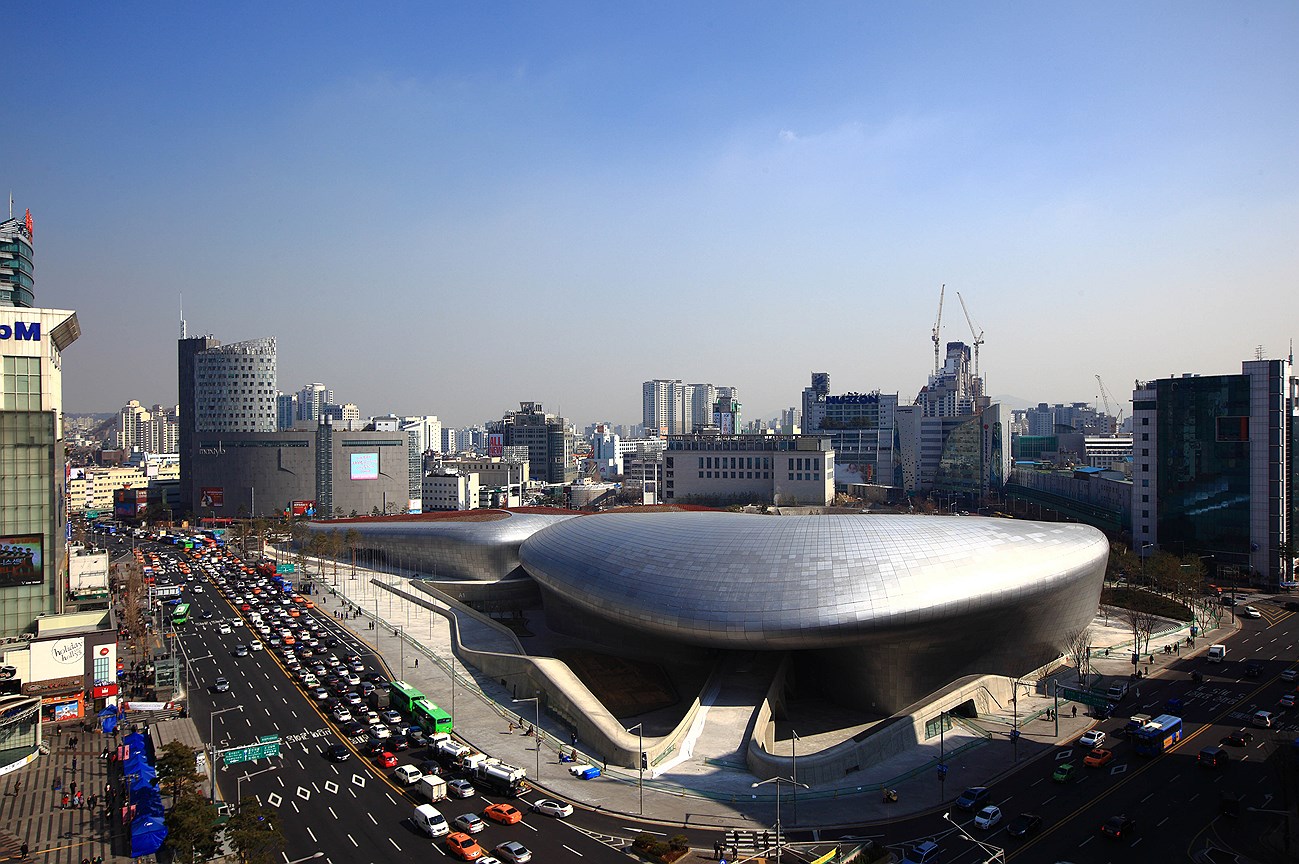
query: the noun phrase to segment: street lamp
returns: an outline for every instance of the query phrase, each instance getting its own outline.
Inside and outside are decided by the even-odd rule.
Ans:
[[[540,691],[532,697],[516,698],[512,699],[513,703],[529,702],[530,701],[534,703],[536,712],[536,720],[533,728],[534,742],[536,750],[536,781],[540,782],[540,763],[541,733],[539,720],[540,698]]]
[[[777,783],[776,796],[775,841],[777,864],[782,860],[782,829],[780,812],[781,802],[780,783],[791,784],[796,788],[800,786],[806,789],[810,787],[787,778],[779,776],[774,776],[765,780],[750,784],[752,789],[771,783]]]
[[[212,711],[209,716],[209,745],[212,752],[212,756],[209,762],[209,771],[211,779],[211,790],[210,799],[215,801],[216,780],[215,782],[216,761],[218,754],[214,738],[214,719],[216,715],[236,710],[243,711],[243,705],[241,704],[221,709],[217,709]]]
[[[798,779],[797,772],[797,742],[801,739],[796,731],[791,728],[791,746],[792,756],[791,761],[792,779],[795,785],[793,791],[792,803],[793,811],[791,822],[796,826],[798,821],[797,800]]]
[[[235,808],[237,813],[241,808],[242,799],[241,794],[241,784],[243,779],[249,779],[260,774],[275,770],[280,766],[271,765],[261,770],[242,775],[236,775],[236,797]],[[322,853],[317,853],[317,855],[312,857],[318,857]]]
[[[647,757],[643,744],[643,723],[639,723],[625,730],[629,733],[634,730],[638,732],[638,741],[639,757],[638,764],[639,768],[638,785],[640,800],[638,814],[643,816],[643,781],[644,771],[646,767]]]
[[[992,864],[992,862],[1001,862],[1005,864],[1006,859],[1004,849],[983,842],[971,835],[958,823],[951,818],[949,812],[944,812],[943,817],[957,829],[964,838],[978,846],[983,852],[989,855],[982,864]]]

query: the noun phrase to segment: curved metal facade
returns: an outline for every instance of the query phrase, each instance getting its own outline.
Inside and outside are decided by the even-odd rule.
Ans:
[[[488,521],[455,521],[451,520],[350,522],[344,523],[323,522],[310,524],[310,531],[325,534],[345,534],[351,528],[361,535],[361,548],[371,550],[435,577],[479,581],[495,581],[506,577],[519,566],[519,547],[528,536],[557,522],[575,518],[571,516],[509,513],[506,518]]]

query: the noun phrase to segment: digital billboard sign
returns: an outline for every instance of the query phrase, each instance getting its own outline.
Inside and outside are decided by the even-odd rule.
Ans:
[[[200,492],[200,504],[202,508],[208,508],[212,509],[224,507],[224,487],[201,487]]]
[[[296,500],[291,502],[291,515],[296,517],[301,516],[314,517],[316,513],[316,502],[307,500]]]
[[[38,534],[0,536],[0,588],[27,585],[40,585],[43,580],[43,536]]]
[[[369,453],[350,453],[350,480],[374,480],[379,478],[379,453],[374,451]]]

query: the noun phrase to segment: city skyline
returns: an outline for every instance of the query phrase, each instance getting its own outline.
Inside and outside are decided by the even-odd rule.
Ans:
[[[812,370],[829,371],[836,392],[879,389],[912,400],[932,367],[932,331],[940,284],[947,284],[942,341],[972,341],[956,292],[986,335],[981,361],[989,392],[1035,402],[1098,401],[1097,373],[1121,402],[1134,382],[1180,372],[1229,373],[1247,356],[1285,357],[1299,304],[1292,230],[1299,204],[1295,163],[1298,8],[1278,3],[968,9],[954,4],[897,7],[742,5],[617,9],[575,3],[558,10],[394,7],[379,15],[336,3],[300,10],[235,3],[217,13],[144,2],[106,9],[56,5],[15,9],[24,37],[11,47],[24,84],[10,97],[24,133],[5,161],[17,212],[34,215],[35,305],[78,310],[84,333],[65,363],[68,411],[113,413],[129,400],[172,403],[182,294],[190,332],[233,342],[275,336],[285,385],[323,380],[363,413],[437,414],[454,427],[485,421],[526,400],[577,421],[636,422],[642,381],[658,378],[734,383],[748,418],[770,418],[797,402]]]

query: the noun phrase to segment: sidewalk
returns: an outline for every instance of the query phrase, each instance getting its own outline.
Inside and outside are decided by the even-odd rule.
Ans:
[[[336,588],[330,561],[316,581],[324,612],[338,611],[340,602],[360,611],[358,617],[341,622],[376,650],[394,677],[402,678],[451,711],[458,736],[477,749],[527,770],[536,787],[594,810],[609,811],[659,824],[759,831],[771,828],[775,804],[774,788],[751,789],[755,778],[739,765],[691,757],[662,777],[644,776],[642,793],[638,772],[587,758],[606,771],[603,777],[584,782],[570,776],[557,755],[570,747],[569,729],[543,713],[541,746],[510,724],[534,723],[534,703],[512,703],[512,692],[451,656],[449,624],[441,617],[393,590],[409,590],[399,575],[358,571],[355,579],[341,567]],[[1047,708],[1055,709],[1054,684],[1079,688],[1078,670],[1063,666],[1003,711],[947,730],[941,738],[918,744],[863,773],[857,784],[782,791],[786,827],[852,825],[900,818],[941,808],[967,786],[987,784],[1063,746],[1097,723],[1083,707],[1060,702],[1058,719],[1047,719]],[[1093,623],[1090,685],[1102,692],[1114,680],[1129,681],[1131,629],[1112,614]],[[1170,625],[1169,632],[1154,635],[1142,656],[1142,674],[1159,675],[1169,666],[1232,633],[1229,621],[1221,629],[1200,633],[1192,649],[1185,645],[1186,629]],[[494,650],[505,650],[498,634],[468,616],[458,616],[463,642],[475,645],[477,637],[496,639]],[[882,784],[898,790],[899,801],[885,805],[879,790]],[[949,769],[945,779],[936,783],[940,750]],[[419,593],[419,599],[447,609],[430,595]],[[1180,653],[1163,654],[1164,645],[1179,645]],[[449,669],[455,669],[456,683],[452,689]],[[1016,743],[1010,734],[1016,727],[1020,734]]]
[[[6,776],[0,786],[0,857],[18,857],[22,842],[28,843],[28,859],[53,864],[77,864],[84,858],[126,862],[130,860],[126,836],[120,836],[122,826],[117,807],[109,807],[104,798],[107,784],[120,785],[115,769],[99,756],[104,748],[112,745],[113,739],[98,732],[83,730],[82,721],[65,721],[57,724],[42,724],[50,753],[41,755],[27,766]],[[71,792],[73,782],[86,798],[82,807],[62,807],[62,795]],[[69,746],[74,736],[79,740],[75,749]],[[61,784],[61,791],[54,791],[56,780]],[[96,801],[94,808],[89,804],[92,793]],[[74,757],[77,764],[76,770],[71,769]]]

